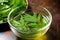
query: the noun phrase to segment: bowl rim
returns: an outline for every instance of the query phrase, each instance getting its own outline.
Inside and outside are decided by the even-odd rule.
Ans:
[[[41,28],[37,31],[43,30],[49,27],[52,22],[52,16],[49,10],[44,7],[40,6],[42,8],[49,14],[50,18],[48,19],[50,19],[47,25],[44,25],[46,26]],[[7,19],[10,26],[14,28],[15,29],[16,29],[10,22],[9,20],[10,18],[11,13],[16,9],[16,8],[12,10],[9,14]],[[25,9],[24,13],[26,11]],[[17,6],[17,8],[18,8],[18,7]]]

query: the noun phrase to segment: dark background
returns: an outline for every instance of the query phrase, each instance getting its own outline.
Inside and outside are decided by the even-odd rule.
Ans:
[[[51,36],[54,36],[54,40],[60,40],[60,0],[29,0],[29,4],[34,8],[41,6],[46,7],[51,13],[53,18],[51,26],[49,30],[49,34],[50,32]]]

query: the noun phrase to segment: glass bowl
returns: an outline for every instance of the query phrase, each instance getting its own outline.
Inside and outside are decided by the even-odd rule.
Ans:
[[[36,39],[37,37],[40,37],[43,36],[48,30],[49,29],[52,21],[52,16],[51,13],[45,8],[41,6],[39,7],[39,9],[36,8],[36,10],[33,9],[31,8],[29,8],[25,10],[22,10],[22,11],[20,10],[21,7],[20,6],[19,7],[17,7],[10,12],[8,16],[8,23],[9,23],[10,27],[14,34],[17,36],[24,39]],[[33,27],[32,28],[24,28],[24,26],[20,26],[17,28],[18,25],[16,26],[15,25],[18,24],[19,20],[20,19],[21,22],[25,19],[21,20],[22,18],[21,17],[23,17],[24,16],[25,17],[24,15],[27,14],[26,16],[28,16],[28,13],[29,15],[33,16],[35,12],[35,14],[40,15],[39,17],[42,16],[42,18],[44,18],[45,20],[42,22],[41,26],[39,26],[39,28],[37,28],[38,26],[37,25],[35,29],[32,29]],[[27,22],[30,19],[31,21],[35,20],[35,16],[30,18],[30,17],[27,17]],[[17,20],[15,21],[16,22],[14,25],[12,24],[13,20]],[[43,23],[45,21],[45,24],[47,22],[47,24],[45,25]],[[18,21],[17,23],[16,21]],[[42,25],[44,25],[43,27]],[[29,23],[27,24],[28,25]],[[28,26],[25,26],[28,27]],[[32,18],[32,20],[31,19]],[[26,22],[25,23],[26,24]],[[32,23],[33,24],[33,22]],[[38,22],[38,23],[40,23]],[[21,19],[20,19],[21,18]],[[42,20],[42,19],[41,19]],[[40,21],[40,20],[39,20]],[[35,21],[34,21],[35,22]],[[31,23],[31,22],[30,23]],[[30,25],[31,26],[31,25]],[[23,28],[23,29],[22,29]],[[36,30],[35,30],[36,29]]]

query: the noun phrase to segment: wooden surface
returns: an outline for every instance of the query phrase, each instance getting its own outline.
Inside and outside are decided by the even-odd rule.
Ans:
[[[32,8],[35,9],[36,7],[43,6],[43,7],[46,7],[51,13],[53,17],[53,20],[50,28],[46,35],[44,36],[45,37],[45,39],[43,38],[39,40],[45,40],[46,39],[46,40],[60,40],[60,0],[29,0],[29,3]],[[0,40],[22,40],[23,39],[17,38],[11,31],[7,31],[9,29],[7,25],[4,26],[3,28],[4,28],[4,29],[6,32],[4,32],[2,33],[0,32]],[[2,31],[3,29],[1,29],[2,28],[0,24],[0,31]],[[4,38],[8,38],[8,39],[4,39]],[[7,26],[6,28],[5,26]],[[8,35],[8,34],[10,34]],[[9,35],[11,35],[9,36]],[[47,39],[48,38],[48,39]]]

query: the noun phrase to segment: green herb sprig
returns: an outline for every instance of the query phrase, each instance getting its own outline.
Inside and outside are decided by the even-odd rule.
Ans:
[[[15,8],[19,6],[21,6],[20,11],[25,10],[26,10],[27,4],[26,0],[0,0],[0,24],[4,22],[7,22],[7,17],[10,11]]]
[[[13,19],[11,22],[12,25],[17,29],[23,32],[25,32],[29,34],[30,32],[34,32],[39,30],[39,29],[43,27],[48,23],[46,19],[40,14],[35,13],[32,15],[31,16],[28,12],[28,15],[26,12],[23,16],[22,14],[19,20],[17,20]]]

